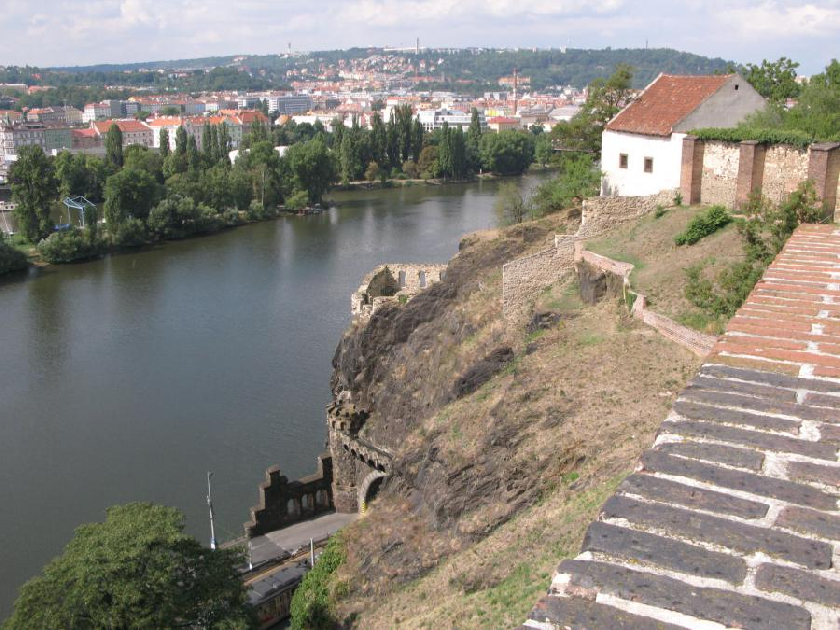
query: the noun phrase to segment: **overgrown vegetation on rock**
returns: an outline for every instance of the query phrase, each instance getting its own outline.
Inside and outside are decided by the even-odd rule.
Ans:
[[[335,627],[334,608],[335,594],[331,591],[330,580],[336,569],[341,565],[345,558],[345,553],[342,539],[340,535],[336,535],[329,542],[318,558],[312,570],[308,572],[294,594],[291,604],[291,627],[295,630],[327,630]]]

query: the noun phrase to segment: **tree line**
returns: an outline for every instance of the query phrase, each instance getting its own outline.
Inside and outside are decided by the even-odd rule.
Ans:
[[[232,164],[229,157],[233,139],[226,124],[203,127],[199,142],[181,126],[176,130],[172,144],[167,129],[159,130],[160,151],[137,145],[124,147],[121,129],[113,124],[104,137],[104,157],[63,152],[51,158],[37,146],[23,147],[9,174],[20,237],[36,245],[44,261],[57,263],[93,257],[112,247],[136,246],[162,239],[182,238],[276,215],[281,204],[294,211],[320,204],[330,187],[339,181],[384,180],[391,178],[437,178],[464,180],[483,170],[508,175],[522,174],[533,161],[538,143],[528,131],[506,131],[496,134],[483,130],[476,110],[468,130],[446,126],[428,134],[407,105],[395,108],[387,123],[375,112],[369,130],[354,120],[347,126],[337,119],[330,134],[320,123],[270,127],[257,121],[242,141],[238,159]],[[51,217],[60,198],[82,196],[97,205],[85,208],[84,230],[69,226],[57,233]],[[287,147],[282,157],[275,146]]]

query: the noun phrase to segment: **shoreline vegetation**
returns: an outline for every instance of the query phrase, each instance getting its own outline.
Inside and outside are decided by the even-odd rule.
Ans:
[[[204,228],[179,236],[172,236],[129,244],[102,243],[87,256],[79,256],[67,261],[48,262],[39,250],[39,244],[25,243],[20,239],[7,239],[5,248],[0,249],[0,277],[26,272],[30,266],[42,268],[58,265],[90,262],[107,256],[145,250],[162,244],[207,236],[238,227],[275,220],[284,217],[299,217],[322,213],[340,205],[333,199],[325,199],[323,203],[295,210],[281,205],[273,210],[267,209],[258,214],[247,211],[238,211],[234,213],[216,213]],[[536,173],[546,173],[557,171],[559,167],[534,165],[521,175],[505,176],[489,173],[476,174],[470,178],[457,180],[453,179],[446,180],[438,178],[422,179],[392,179],[371,182],[363,180],[334,185],[330,192],[361,192],[373,190],[385,190],[402,187],[456,185],[474,184],[483,181],[502,181]],[[68,231],[58,231],[53,234],[62,234]]]

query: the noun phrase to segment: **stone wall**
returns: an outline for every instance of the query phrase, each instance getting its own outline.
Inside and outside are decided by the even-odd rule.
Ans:
[[[716,337],[691,329],[647,308],[646,307],[646,297],[642,294],[637,294],[632,309],[633,316],[653,328],[664,337],[690,350],[699,356],[705,357],[710,354],[717,340]]]
[[[734,207],[735,203],[740,151],[739,144],[724,142],[706,142],[704,151],[702,155],[702,170],[700,191],[700,202],[708,204],[720,204],[730,208]]]
[[[707,356],[712,350],[717,340],[715,337],[705,334],[682,325],[666,317],[647,308],[645,295],[630,291],[630,275],[635,267],[631,264],[616,261],[590,251],[577,251],[576,256],[576,263],[584,263],[604,272],[618,277],[623,281],[626,291],[635,295],[631,312],[634,317],[653,328],[666,338],[685,347],[701,357]]]
[[[806,150],[786,145],[770,145],[753,141],[736,143],[717,141],[704,141],[688,135],[684,140],[681,171],[681,188],[684,200],[689,203],[720,204],[732,209],[738,209],[745,203],[751,193],[758,191],[775,203],[781,202],[804,181],[809,180],[813,183],[818,196],[826,205],[830,217],[840,218],[840,143],[815,143]]]
[[[386,304],[406,301],[427,287],[439,281],[444,277],[447,265],[433,264],[405,264],[397,263],[378,266],[366,275],[357,291],[351,295],[351,313],[353,317],[365,320],[370,318],[374,312]],[[373,281],[378,285],[382,284],[382,274],[385,270],[389,273],[394,286],[399,288],[393,295],[380,295],[370,288]]]
[[[765,159],[763,183],[761,187],[762,194],[776,203],[781,202],[788,194],[796,189],[799,183],[808,179],[808,173],[809,151],[782,145],[768,147]]]
[[[259,504],[251,509],[251,520],[243,525],[247,538],[258,536],[334,510],[332,490],[333,474],[332,458],[330,453],[322,453],[318,458],[318,470],[315,474],[292,481],[282,475],[279,466],[273,466],[266,471],[266,479],[259,487]]]
[[[583,201],[581,223],[579,230],[576,234],[576,238],[590,238],[598,235],[616,226],[636,219],[654,210],[658,205],[669,206],[673,204],[673,200],[677,190],[668,189],[651,196],[629,196],[593,197]]]
[[[505,319],[510,320],[516,319],[528,310],[538,292],[554,283],[565,274],[571,271],[573,265],[575,236],[557,235],[555,239],[555,246],[528,256],[511,261],[503,266],[503,311]]]

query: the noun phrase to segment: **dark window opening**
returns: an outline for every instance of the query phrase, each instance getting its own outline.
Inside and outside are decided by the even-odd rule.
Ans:
[[[739,84],[735,84],[734,87],[735,90],[737,91],[739,88]]]
[[[645,157],[644,160],[644,172],[647,173],[652,173],[653,171],[653,158],[649,157]]]
[[[619,168],[625,169],[628,168],[628,155],[626,154],[620,154],[619,157]]]

